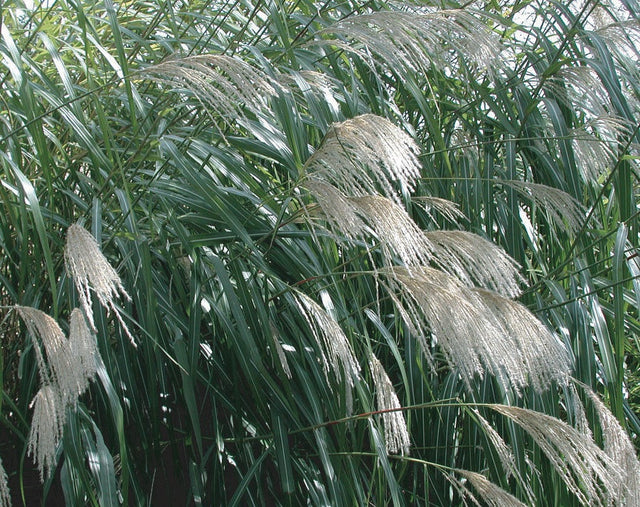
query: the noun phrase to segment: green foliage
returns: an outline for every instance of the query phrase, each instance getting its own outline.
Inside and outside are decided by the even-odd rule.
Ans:
[[[632,444],[639,433],[640,279],[638,192],[640,7],[636,1],[370,2],[167,2],[57,0],[42,2],[0,2],[0,303],[2,310],[0,453],[15,506],[62,498],[70,505],[299,505],[518,504],[554,505],[605,504],[611,492],[619,504],[638,502],[640,469]],[[41,480],[29,450],[36,395],[56,376],[45,338],[22,321],[15,305],[35,308],[51,316],[67,336],[73,308],[82,307],[98,348],[90,388],[63,406],[64,426],[56,443],[55,470]],[[75,223],[90,232],[102,251],[85,257],[89,265],[104,253],[128,294],[102,296],[95,280],[89,280],[94,305],[84,304],[79,275],[65,259],[66,232]]]

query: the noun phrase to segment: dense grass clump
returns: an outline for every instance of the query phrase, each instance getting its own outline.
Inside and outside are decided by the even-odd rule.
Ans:
[[[72,505],[460,505],[640,505],[639,419],[640,277],[638,200],[640,103],[640,7],[635,0],[440,2],[112,2],[4,2],[0,7],[0,303],[3,320],[0,365],[0,506],[57,502]]]

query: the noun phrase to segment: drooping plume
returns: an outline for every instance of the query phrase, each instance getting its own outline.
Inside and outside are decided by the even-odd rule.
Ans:
[[[385,276],[385,285],[399,313],[420,342],[427,357],[433,363],[433,353],[428,344],[428,337],[432,338],[441,348],[449,364],[459,370],[464,381],[469,383],[475,375],[483,376],[486,370],[493,375],[506,387],[511,387],[518,393],[528,384],[539,390],[545,389],[551,381],[565,384],[571,367],[568,355],[559,340],[542,325],[524,306],[488,291],[469,289],[452,276],[432,268],[414,268],[395,267],[379,272]]]
[[[16,310],[25,324],[33,343],[42,385],[55,385],[60,394],[61,401],[65,402],[78,396],[75,387],[78,374],[72,353],[67,338],[55,319],[35,308],[20,306],[15,306]],[[46,354],[41,354],[43,348]]]
[[[227,123],[232,119],[243,118],[242,107],[257,111],[265,107],[265,98],[276,93],[268,78],[263,72],[240,59],[232,56],[207,54],[171,59],[141,71],[141,75],[158,82],[180,86],[194,94],[200,101]]]
[[[627,433],[620,424],[618,420],[602,401],[595,392],[583,384],[584,390],[596,409],[602,430],[604,441],[604,451],[620,468],[624,476],[617,494],[612,495],[613,500],[616,505],[635,506],[640,506],[640,465],[635,448]]]
[[[97,332],[95,325],[91,303],[91,290],[95,293],[101,305],[108,310],[112,310],[132,344],[136,346],[134,339],[115,305],[114,301],[120,294],[126,301],[130,299],[117,273],[109,263],[101,251],[94,237],[85,229],[79,225],[73,224],[68,228],[64,255],[67,271],[74,280],[83,311],[93,332]]]
[[[384,368],[376,356],[371,354],[369,362],[369,366],[371,371],[376,392],[377,409],[382,412],[386,449],[389,454],[395,454],[408,455],[410,448],[410,439],[409,434],[404,416],[400,409],[402,408],[394,388]]]
[[[586,215],[583,205],[567,193],[557,188],[546,185],[536,183],[513,180],[500,180],[500,184],[511,188],[530,201],[544,210],[547,214],[551,223],[567,232],[578,232],[583,225]]]
[[[478,502],[468,489],[466,485],[454,479],[458,482],[458,490],[461,494],[470,498],[472,502],[478,505],[486,505],[490,507],[527,507],[525,504],[496,484],[488,480],[484,475],[467,470],[455,469],[455,473],[468,481],[473,487],[475,491],[482,501],[482,504]]]
[[[86,322],[83,312],[76,307],[72,312],[70,318],[69,345],[74,357],[80,377],[78,382],[79,394],[83,393],[90,381],[94,379],[97,369],[97,359],[99,355],[95,336],[91,332]]]
[[[0,458],[0,507],[11,507],[11,497],[8,485],[8,478]]]
[[[547,414],[519,407],[500,405],[490,405],[490,408],[513,421],[525,430],[533,439],[545,455],[568,488],[579,500],[583,505],[596,506],[610,505],[610,499],[616,497],[626,477],[616,462],[590,438],[564,422]]]
[[[485,435],[487,439],[493,447],[499,459],[506,478],[515,477],[523,489],[527,496],[530,505],[535,505],[537,502],[529,481],[524,478],[517,464],[515,456],[512,450],[506,443],[502,437],[496,430],[480,413],[477,409],[473,410],[474,417],[478,423],[481,430]]]
[[[48,477],[55,466],[55,459],[57,447],[62,435],[65,419],[64,405],[60,399],[59,392],[54,386],[45,384],[39,390],[31,404],[34,410],[32,424],[30,430],[28,444],[28,455],[33,457],[38,466],[41,481]]]
[[[347,396],[347,412],[351,413],[351,391],[360,375],[360,366],[354,354],[351,346],[341,327],[329,314],[324,308],[303,293],[296,291],[293,295],[300,311],[308,324],[321,351],[321,360],[323,369],[328,382],[331,371],[338,382],[342,382],[342,372],[344,372],[344,381],[347,386],[346,392]]]
[[[488,30],[486,24],[468,10],[460,9],[415,12],[383,11],[364,15],[350,16],[324,29],[320,34],[344,37],[358,43],[377,56],[385,64],[386,68],[414,73],[427,71],[432,65],[439,67],[457,68],[463,60],[466,67],[492,71],[501,65],[500,55],[503,49],[497,35]],[[358,50],[358,44],[341,44],[337,41],[324,39],[315,43],[334,43],[347,50],[365,56],[366,52]]]
[[[347,197],[339,190],[330,184],[311,178],[305,184],[318,203],[331,230],[336,236],[343,237],[350,241],[359,240],[373,240],[380,246],[384,265],[389,266],[395,265],[399,259],[405,266],[415,266],[428,264],[433,248],[428,238],[399,204],[385,197],[368,195],[359,197]]]
[[[481,287],[495,291],[507,297],[517,297],[521,292],[520,287],[524,281],[519,272],[519,266],[504,250],[497,245],[475,234],[464,231],[429,231],[425,233],[433,249],[433,262],[439,267],[448,273],[454,275],[466,285],[472,287],[477,285]]]
[[[413,139],[401,129],[385,118],[371,114],[365,114],[331,126],[321,145],[306,163],[307,176],[332,184],[348,196],[363,196],[373,194],[381,194],[398,203],[401,203],[396,186],[406,192],[413,190],[415,180],[420,177],[420,163],[417,157],[419,149]]]

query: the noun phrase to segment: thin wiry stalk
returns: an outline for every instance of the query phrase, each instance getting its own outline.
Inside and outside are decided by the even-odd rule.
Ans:
[[[394,388],[384,368],[376,356],[372,353],[369,360],[369,366],[371,371],[376,392],[377,406],[378,410],[383,412],[382,416],[384,429],[386,449],[389,454],[395,454],[408,455],[410,450],[410,438],[405,419],[401,410],[395,410],[402,408]]]
[[[618,495],[624,482],[624,473],[616,462],[612,459],[589,438],[564,422],[552,416],[528,409],[502,405],[491,405],[490,408],[514,421],[530,435],[546,456],[567,487],[580,501],[584,505],[604,506],[609,504],[609,499]]]
[[[394,185],[399,184],[402,192],[410,192],[414,187],[414,183],[420,176],[419,148],[409,135],[385,118],[371,114],[365,114],[342,122],[333,124],[319,148],[308,160],[305,165],[308,175],[334,185],[344,193],[351,196],[361,196],[380,193],[398,203],[402,202]]]

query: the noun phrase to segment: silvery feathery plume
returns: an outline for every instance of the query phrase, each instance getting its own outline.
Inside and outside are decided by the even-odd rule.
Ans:
[[[620,140],[629,137],[630,131],[627,124],[622,119],[610,116],[596,118],[590,121],[584,126],[577,129],[572,129],[569,135],[572,141],[577,164],[582,174],[584,181],[588,183],[595,181],[616,163]]]
[[[376,55],[389,68],[413,73],[427,70],[432,66],[454,68],[464,65],[480,69],[493,70],[499,66],[502,49],[498,36],[490,31],[482,21],[468,10],[458,9],[454,10],[438,10],[424,13],[391,11],[381,11],[371,14],[350,16],[322,30],[318,35],[333,35],[355,41]],[[359,50],[356,43],[342,47],[358,54],[364,52]],[[315,41],[316,44],[326,44],[334,42],[326,39],[321,41]]]
[[[409,135],[385,118],[371,114],[365,114],[331,126],[321,145],[305,164],[308,176],[330,183],[348,195],[362,196],[381,193],[392,200],[401,203],[393,184],[398,183],[405,192],[413,190],[415,180],[420,177],[420,163],[417,157],[420,149]]]
[[[55,459],[57,447],[62,435],[65,419],[64,407],[57,388],[46,383],[40,389],[33,400],[30,406],[34,408],[33,418],[28,441],[28,455],[33,456],[39,468],[41,481],[48,477],[55,466]]]
[[[361,237],[365,234],[367,228],[366,224],[360,216],[352,201],[333,185],[313,177],[310,177],[305,180],[304,185],[315,199],[320,207],[330,229],[336,234],[340,234],[352,241]]]
[[[141,72],[141,75],[158,82],[179,85],[193,93],[201,102],[209,107],[228,124],[230,119],[243,118],[242,105],[257,112],[265,106],[265,98],[276,93],[266,74],[237,57],[222,55],[213,55],[209,54],[172,59],[150,67]]]
[[[77,365],[77,369],[80,374],[78,385],[80,394],[87,388],[89,381],[93,380],[97,371],[97,359],[99,356],[95,335],[90,331],[83,313],[80,309],[76,308],[72,311],[70,318],[69,345]]]
[[[477,506],[486,505],[490,507],[526,507],[526,504],[522,502],[514,496],[499,486],[488,480],[484,475],[474,472],[455,468],[454,473],[465,479],[471,484],[483,503],[478,502],[468,489],[466,485],[454,478],[452,480],[458,482],[458,490],[464,496],[468,496]]]
[[[555,335],[523,305],[515,301],[505,298],[494,292],[480,289],[473,289],[484,305],[502,325],[507,334],[506,340],[516,352],[530,384],[539,392],[548,388],[553,381],[561,385],[567,384],[572,365],[570,353],[560,339]]]
[[[544,88],[550,92],[554,98],[563,101],[565,106],[576,110],[588,112],[590,117],[602,117],[609,116],[614,109],[608,93],[596,71],[591,66],[579,65],[577,66],[565,66],[544,82]]]
[[[577,380],[573,379],[571,383],[567,384],[564,394],[567,407],[567,413],[571,415],[572,419],[570,424],[587,437],[593,439],[593,434],[590,427],[585,408],[580,398],[576,388]]]
[[[427,236],[415,223],[403,208],[389,199],[381,196],[363,196],[350,199],[360,216],[364,218],[380,243],[387,265],[395,264],[394,259],[394,254],[398,256],[405,266],[417,266],[427,264],[432,256],[433,247]]]
[[[416,201],[422,204],[425,210],[431,219],[436,220],[434,212],[446,219],[453,224],[458,224],[461,219],[467,219],[465,215],[459,208],[458,204],[449,200],[442,198],[430,196],[413,196],[412,200]]]
[[[83,389],[84,381],[81,369],[77,363],[75,353],[70,347],[69,342],[57,322],[53,318],[41,311],[30,307],[16,306],[16,310],[23,320],[32,339],[42,383],[55,386],[59,393],[60,402],[64,405],[69,403],[73,404]],[[42,354],[38,338],[44,348],[46,359]]]
[[[375,386],[378,411],[382,412],[386,449],[389,454],[397,454],[408,455],[410,447],[410,439],[404,415],[400,409],[402,408],[394,388],[383,366],[374,354],[370,354],[369,365]]]
[[[508,479],[512,476],[517,478],[518,484],[522,487],[526,494],[531,505],[535,505],[536,501],[535,496],[531,487],[530,481],[524,480],[517,466],[515,457],[512,451],[501,436],[479,412],[475,408],[473,411],[475,417],[478,422],[481,429],[493,447],[497,454],[503,469],[506,479]]]
[[[441,231],[430,231],[425,233],[433,249],[433,262],[448,273],[454,275],[469,287],[477,285],[497,292],[508,297],[517,297],[521,292],[520,287],[524,280],[519,272],[519,265],[499,246],[475,234],[464,231]]]
[[[610,498],[616,496],[626,477],[623,471],[615,461],[609,457],[605,451],[599,448],[593,440],[561,420],[548,415],[528,409],[502,405],[490,405],[491,409],[503,415],[516,423],[528,433],[548,459],[569,490],[574,494],[583,505],[602,506],[610,504]]]
[[[433,268],[419,267],[412,268],[410,272],[405,267],[393,267],[379,272],[385,277],[385,285],[398,312],[418,339],[428,359],[434,367],[431,351],[426,338],[430,336],[437,342],[450,365],[458,368],[464,381],[469,383],[475,375],[483,376],[486,370],[497,378],[504,387],[510,386],[517,392],[530,383],[537,389],[543,389],[552,381],[565,382],[569,371],[569,364],[566,353],[558,341],[533,315],[520,305],[487,291],[473,290],[466,287],[454,277]],[[558,354],[554,357],[548,357],[550,351]]]
[[[344,372],[344,380],[347,385],[346,393],[347,412],[350,413],[352,404],[351,391],[360,375],[360,366],[356,359],[350,344],[340,325],[332,318],[328,312],[304,293],[296,291],[293,295],[297,304],[310,328],[321,350],[323,371],[329,383],[329,371],[333,371],[334,376],[338,381],[342,381],[341,368]]]
[[[626,432],[618,420],[595,393],[585,385],[581,385],[592,402],[598,415],[604,439],[604,451],[620,468],[624,476],[621,486],[617,492],[612,492],[615,505],[640,506],[640,465],[635,448]]]
[[[546,211],[551,223],[557,226],[566,232],[578,232],[583,225],[586,215],[584,207],[575,199],[567,193],[559,189],[542,184],[513,180],[500,180],[500,184],[513,189]]]
[[[130,298],[123,286],[119,276],[106,259],[93,236],[85,229],[79,225],[73,224],[68,228],[64,255],[67,271],[74,280],[79,296],[82,308],[92,331],[97,333],[91,306],[91,289],[95,293],[101,305],[108,310],[113,310],[114,314],[133,345],[136,346],[134,339],[115,305],[114,300],[119,294],[129,302]]]
[[[427,237],[401,206],[389,199],[379,196],[348,197],[332,185],[314,178],[308,178],[305,184],[320,207],[331,231],[336,235],[351,241],[373,237],[379,242],[385,265],[395,265],[397,257],[407,266],[427,264],[431,257],[432,246]]]
[[[0,507],[11,507],[11,497],[10,492],[8,486],[8,478],[0,458]]]
[[[632,19],[612,22],[610,18],[607,24],[601,23],[596,31],[597,35],[601,41],[605,41],[608,48],[616,57],[617,61],[621,62],[631,75],[637,77],[639,72],[637,61],[638,47],[640,47],[640,22],[636,19]],[[610,2],[606,9],[613,7]],[[623,93],[627,90],[623,85],[622,89]]]

